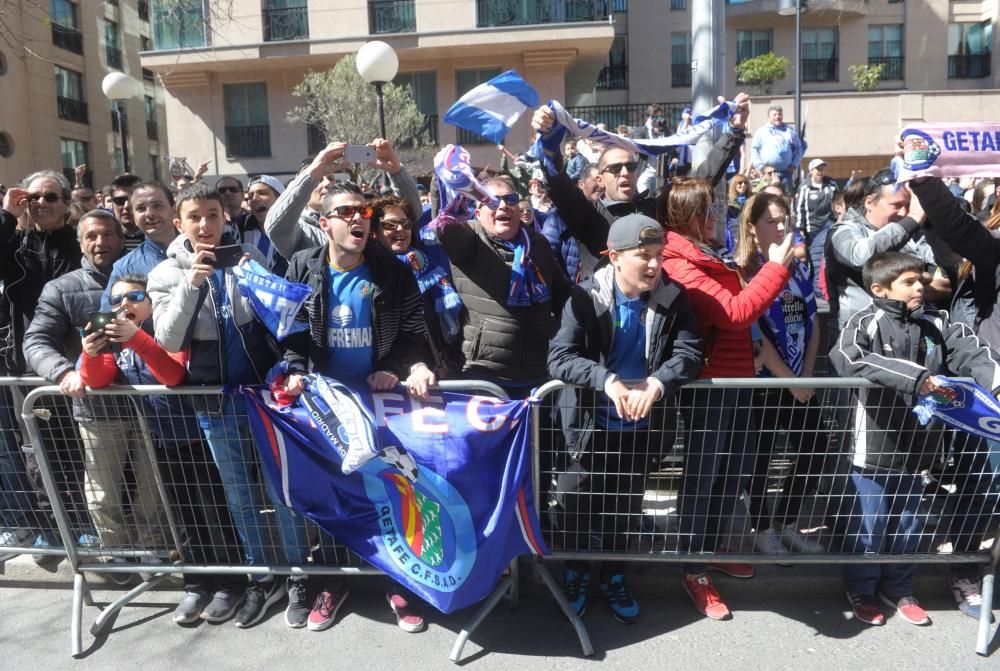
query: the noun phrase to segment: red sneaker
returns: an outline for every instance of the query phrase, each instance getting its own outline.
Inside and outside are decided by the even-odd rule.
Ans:
[[[388,602],[397,619],[397,623],[400,628],[409,633],[416,633],[425,629],[425,622],[423,617],[415,611],[406,598],[397,593],[390,592],[386,594]]]
[[[348,588],[338,585],[331,589],[324,589],[317,594],[307,620],[307,628],[311,631],[322,631],[329,628],[334,624],[337,613],[346,600],[349,594]]]
[[[710,577],[706,574],[690,575],[686,574],[681,582],[691,598],[697,610],[709,618],[717,620],[731,619],[731,612],[722,600],[718,592],[715,588]]]
[[[931,624],[931,620],[928,613],[919,604],[916,598],[911,595],[899,597],[890,597],[880,593],[880,599],[886,604],[895,609],[904,620],[912,624],[920,626],[925,626]]]
[[[871,596],[854,596],[847,592],[847,597],[851,605],[856,618],[861,621],[874,626],[882,626],[885,622],[885,615]]]

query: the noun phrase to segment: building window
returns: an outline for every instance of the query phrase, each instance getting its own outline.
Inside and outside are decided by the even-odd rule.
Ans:
[[[546,0],[476,0],[476,27],[492,27],[574,22],[607,21],[608,13],[607,3],[584,0],[551,1]],[[618,11],[619,0],[615,0],[612,9]]]
[[[772,30],[737,30],[737,64],[748,59],[772,52]]]
[[[87,143],[72,139],[60,138],[60,146],[61,152],[63,173],[68,179],[70,184],[74,184],[76,180],[75,171],[76,166],[84,164],[89,164]]]
[[[147,138],[154,141],[158,140],[158,126],[156,118],[156,106],[154,96],[144,95],[144,104],[145,118]]]
[[[122,53],[119,42],[118,31],[118,27],[115,22],[105,21],[105,41],[106,57],[107,67],[120,70],[122,69]]]
[[[5,132],[0,132],[0,157],[9,158],[14,154],[14,145],[11,136]]]
[[[57,47],[79,54],[83,54],[83,43],[82,34],[79,29],[78,6],[69,0],[50,0],[51,33],[53,44]]]
[[[225,114],[226,154],[231,157],[244,157],[271,156],[266,84],[262,82],[242,84],[223,84]]]
[[[58,112],[59,118],[84,124],[88,123],[87,105],[83,92],[82,74],[54,65]]]
[[[456,93],[459,98],[470,90],[500,74],[501,70],[496,68],[488,69],[466,70],[456,70]],[[481,136],[461,128],[457,128],[457,143],[462,145],[469,144],[487,144],[491,142]]]
[[[420,112],[425,115],[425,125],[421,137],[421,141],[433,145],[438,143],[438,132],[437,125],[438,121],[436,83],[436,72],[420,72],[418,73],[406,73],[400,74],[395,78],[394,83],[400,86],[409,86],[414,99]]]
[[[833,82],[838,81],[838,57],[837,52],[838,32],[836,28],[813,28],[802,30],[802,82]]]
[[[904,79],[903,30],[903,25],[877,25],[869,26],[868,47],[868,65],[883,65],[882,80],[900,80]]]
[[[416,26],[414,0],[369,0],[369,33],[376,34],[410,32],[415,32]]]
[[[608,61],[600,73],[595,87],[600,90],[628,89],[628,44],[626,36],[615,36],[608,57]]]
[[[264,33],[263,37],[264,41],[283,41],[309,38],[308,14],[307,0],[267,0],[265,7],[262,11],[263,29]]]
[[[207,45],[209,32],[205,14],[203,0],[152,0],[153,41],[155,50],[167,50],[203,47]]]
[[[949,25],[948,46],[948,76],[952,79],[976,79],[991,76],[991,59],[992,25],[990,21],[979,23],[954,23]]]
[[[137,5],[137,9],[138,15],[141,21],[148,22],[150,18],[149,7],[149,0],[138,0]]]
[[[671,37],[671,87],[691,87],[691,38],[690,33],[673,33]]]
[[[686,10],[686,0],[670,0],[670,11],[682,11]]]
[[[156,154],[150,154],[149,158],[150,162],[150,178],[155,181],[160,181],[161,177],[161,162],[160,157]]]

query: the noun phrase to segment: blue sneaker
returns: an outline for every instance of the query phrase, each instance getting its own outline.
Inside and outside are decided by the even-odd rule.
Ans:
[[[564,583],[563,592],[570,606],[578,617],[583,615],[586,609],[587,601],[587,592],[591,577],[589,572],[581,573],[571,569],[565,569],[564,576]]]
[[[607,599],[615,618],[626,624],[633,624],[637,622],[639,613],[639,607],[628,587],[622,574],[617,574],[612,576],[609,582],[603,582],[599,585],[601,591]]]
[[[78,540],[80,547],[87,548],[95,548],[100,546],[100,540],[96,535],[88,533],[84,533],[79,536]]]

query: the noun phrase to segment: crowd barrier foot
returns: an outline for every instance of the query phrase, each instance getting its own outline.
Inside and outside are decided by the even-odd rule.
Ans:
[[[542,579],[551,594],[559,606],[563,613],[573,626],[576,631],[581,647],[583,656],[588,657],[592,656],[594,652],[589,635],[579,616],[571,609],[561,589],[545,565],[540,562],[535,565],[536,572]]]
[[[89,589],[82,573],[78,571],[74,575],[71,632],[71,653],[72,657],[77,658],[81,656],[83,652],[82,629],[82,622],[84,602],[86,601],[92,603],[92,599],[90,598]]]
[[[154,588],[160,583],[170,577],[170,573],[164,572],[153,575],[106,606],[97,617],[90,629],[91,636],[98,637],[106,633],[120,610],[142,594]],[[83,622],[84,606],[95,606],[90,589],[82,570],[76,572],[74,576],[73,609],[71,627],[71,656],[77,658],[84,654],[83,641]]]
[[[980,612],[976,653],[982,656],[988,656],[990,644],[992,639],[991,616],[993,601],[995,577],[995,572],[990,569],[983,578],[981,592],[982,600],[982,604]]]
[[[485,602],[480,607],[472,618],[461,631],[456,639],[448,659],[455,663],[459,662],[465,645],[471,635],[516,583],[516,573],[512,573],[503,578],[499,585]]]

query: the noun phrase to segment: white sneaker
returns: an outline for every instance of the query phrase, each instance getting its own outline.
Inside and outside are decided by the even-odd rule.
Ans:
[[[822,554],[827,551],[822,545],[804,534],[793,525],[785,525],[781,531],[780,538],[790,548],[798,552],[806,554]]]
[[[761,553],[769,555],[786,555],[790,553],[782,543],[779,534],[772,528],[768,528],[757,532],[754,542],[757,548]]]

